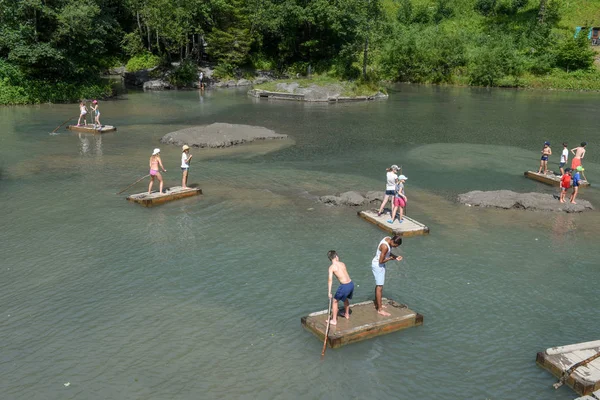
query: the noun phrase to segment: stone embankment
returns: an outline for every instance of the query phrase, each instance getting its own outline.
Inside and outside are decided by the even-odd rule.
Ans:
[[[518,193],[506,190],[500,190],[498,191],[473,191],[459,195],[457,200],[461,203],[469,206],[490,207],[505,209],[521,209],[535,211],[548,211],[573,213],[593,210],[594,208],[589,201],[578,198],[576,204],[564,203],[560,203],[557,195],[538,193]]]
[[[161,143],[181,146],[185,144],[191,147],[210,148],[215,148],[228,147],[244,143],[260,140],[285,139],[288,135],[278,134],[272,130],[263,127],[237,124],[219,123],[214,123],[210,125],[196,126],[172,132],[165,135],[160,139]]]

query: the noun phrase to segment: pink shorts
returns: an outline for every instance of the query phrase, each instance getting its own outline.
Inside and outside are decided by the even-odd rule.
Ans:
[[[406,202],[405,202],[404,198],[400,197],[395,197],[394,200],[394,206],[404,207],[406,206]]]
[[[152,176],[156,176],[158,172],[158,170],[156,170],[150,169],[150,175]]]

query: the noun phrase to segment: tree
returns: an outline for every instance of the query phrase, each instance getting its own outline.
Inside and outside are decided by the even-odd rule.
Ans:
[[[570,37],[564,40],[558,47],[556,57],[557,65],[568,72],[583,69],[588,69],[593,65],[595,52],[589,48],[589,42],[585,31],[580,31],[577,37]]]

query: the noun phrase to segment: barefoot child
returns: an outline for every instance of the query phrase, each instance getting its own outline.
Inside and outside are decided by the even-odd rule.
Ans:
[[[163,181],[162,176],[159,171],[159,166],[165,172],[167,172],[162,163],[160,155],[160,148],[155,148],[149,161],[149,165],[150,169],[149,173],[151,178],[148,189],[148,194],[151,193],[155,178],[159,179],[159,193],[163,194]]]
[[[330,323],[332,325],[337,325],[338,301],[344,301],[344,317],[349,320],[350,314],[349,308],[350,304],[348,299],[351,299],[353,295],[354,285],[350,278],[344,263],[340,261],[337,253],[333,250],[328,252],[328,258],[330,259],[331,263],[328,274],[328,298],[333,299],[332,310],[332,317]],[[334,296],[332,296],[331,290],[332,288],[333,275],[335,275],[339,281],[340,285],[337,290]]]
[[[100,114],[98,102],[97,100],[94,100],[93,99],[91,108],[94,112],[94,128],[101,128],[102,126],[99,119],[100,118]]]
[[[181,168],[182,170],[182,186],[183,188],[187,188],[187,184],[189,168],[190,168],[189,163],[193,156],[189,154],[189,146],[185,144],[182,148]]]
[[[81,100],[79,105],[80,109],[80,116],[78,120],[77,126],[81,126],[81,122],[82,118],[83,118],[85,126],[87,126],[87,111],[86,102],[83,100]]]
[[[566,168],[561,178],[560,187],[561,192],[560,193],[560,201],[561,203],[565,203],[565,198],[567,190],[570,188],[571,184],[571,170],[570,168]]]
[[[577,196],[580,183],[580,172],[584,171],[584,169],[582,166],[578,166],[574,175],[573,176],[573,191],[570,197],[570,203],[572,204],[576,204],[575,200]]]
[[[543,174],[547,174],[548,171],[547,166],[547,162],[550,155],[552,154],[550,146],[550,142],[546,141],[543,148],[541,152],[542,153],[539,170],[538,173],[541,174],[543,169]]]
[[[563,148],[562,153],[560,159],[559,167],[561,176],[565,174],[564,166],[565,166],[568,160],[569,153],[568,149],[567,145],[568,146],[566,142],[563,143]]]
[[[574,157],[571,164],[571,169],[576,171],[577,167],[581,166],[581,160],[584,158],[586,150],[585,147],[587,144],[587,142],[581,142],[581,146],[571,149],[571,153],[575,156]]]

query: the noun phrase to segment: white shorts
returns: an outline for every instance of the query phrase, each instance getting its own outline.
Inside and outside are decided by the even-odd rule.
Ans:
[[[372,270],[375,280],[376,285],[378,286],[382,286],[384,285],[385,277],[385,266],[381,267],[378,263],[376,264],[372,264]]]

